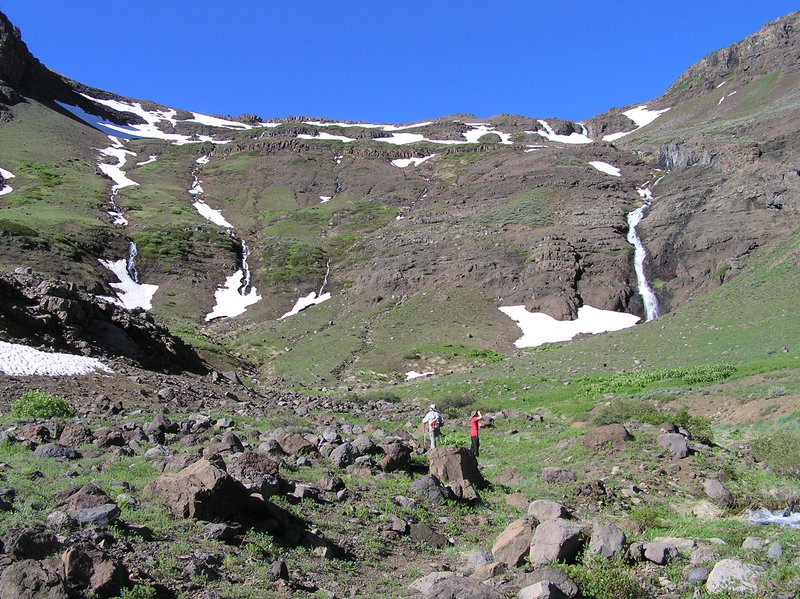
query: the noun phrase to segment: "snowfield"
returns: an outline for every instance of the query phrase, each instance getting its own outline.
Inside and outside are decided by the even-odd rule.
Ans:
[[[504,313],[515,321],[523,332],[523,336],[515,342],[515,346],[519,348],[536,347],[543,344],[570,340],[579,334],[586,333],[595,334],[619,330],[633,326],[641,320],[637,315],[597,309],[590,306],[583,306],[578,309],[578,319],[569,321],[559,321],[544,313],[530,313],[524,305],[498,308]]]
[[[95,358],[62,353],[54,353],[44,352],[28,346],[0,341],[0,374],[8,376],[59,376],[92,374],[98,371],[109,373],[113,372],[110,368]]]

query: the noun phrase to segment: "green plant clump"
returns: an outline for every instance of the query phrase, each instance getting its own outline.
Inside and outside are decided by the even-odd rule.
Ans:
[[[50,394],[40,390],[32,390],[24,393],[11,405],[11,412],[14,417],[21,418],[67,418],[73,416],[75,412],[66,399],[62,397]]]
[[[638,599],[644,596],[644,590],[632,570],[625,565],[621,560],[607,560],[597,556],[590,556],[579,565],[565,566],[567,573],[579,587],[581,596],[587,599]]]
[[[800,445],[800,433],[792,430],[782,430],[770,434],[758,437],[752,441],[750,445],[754,457],[761,462],[765,463],[775,472],[780,475],[789,477],[800,478],[800,454],[797,450]]]
[[[584,394],[589,397],[629,390],[633,391],[642,389],[651,384],[664,381],[678,381],[688,385],[713,383],[729,377],[736,371],[736,367],[730,364],[722,363],[704,364],[685,367],[652,369],[601,377],[584,381]]]

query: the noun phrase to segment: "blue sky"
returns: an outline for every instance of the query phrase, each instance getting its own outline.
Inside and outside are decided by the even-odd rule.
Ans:
[[[796,0],[606,1],[496,0],[492,2],[433,0],[310,1],[290,0],[99,1],[0,0],[0,8],[20,30],[31,52],[47,66],[80,82],[120,94],[207,114],[234,115],[253,112],[263,118],[305,116],[371,122],[405,123],[465,112],[484,118],[503,112],[541,118],[585,119],[613,107],[642,102],[658,96],[690,65],[708,53],[742,39],[765,23],[797,9]]]

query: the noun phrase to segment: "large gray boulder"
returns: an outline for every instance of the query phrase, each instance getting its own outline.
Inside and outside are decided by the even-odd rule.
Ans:
[[[540,522],[562,518],[567,520],[572,516],[567,509],[561,504],[550,500],[535,500],[529,504],[527,512],[529,516],[536,518]]]
[[[164,473],[144,489],[155,497],[161,500],[174,515],[181,518],[192,518],[213,521],[222,521],[239,517],[249,495],[243,484],[233,478],[223,469],[206,459],[201,459],[177,473]]]
[[[27,559],[13,563],[3,570],[0,576],[0,597],[11,599],[69,599],[64,577],[63,567],[60,561],[56,560],[39,561]]]
[[[657,438],[657,445],[667,450],[675,457],[681,459],[687,457],[689,454],[689,450],[688,441],[686,437],[678,433],[662,433]]]
[[[438,477],[431,475],[426,475],[412,482],[408,490],[417,496],[423,496],[425,500],[429,503],[437,505],[448,499],[452,499],[452,492],[442,484]]]
[[[15,527],[8,530],[2,539],[2,545],[5,549],[5,552],[16,559],[43,559],[60,548],[60,543],[55,533],[38,524],[28,527]]]
[[[434,448],[428,452],[429,472],[445,483],[454,482],[465,480],[469,481],[474,488],[481,488],[486,484],[479,470],[477,460],[467,448],[451,445]]]
[[[513,567],[519,566],[523,563],[525,556],[530,550],[531,544],[538,521],[532,518],[521,518],[510,523],[502,533],[498,536],[493,545],[491,551],[495,559]]]
[[[715,594],[725,592],[752,592],[756,590],[758,581],[761,571],[757,566],[744,563],[736,558],[722,560],[716,563],[711,571],[706,582],[706,587],[709,592]]]
[[[424,597],[428,599],[502,599],[502,595],[495,589],[475,580],[453,573],[437,573],[427,575],[411,584],[410,588],[417,591]]]
[[[574,522],[562,519],[543,522],[537,526],[531,541],[529,556],[530,561],[533,566],[542,566],[554,561],[561,561],[570,562],[574,561],[585,540],[583,533],[578,525]]]
[[[592,535],[587,550],[589,554],[596,554],[608,559],[620,557],[624,554],[626,546],[626,537],[623,531],[612,523],[603,521],[595,523],[592,529]]]
[[[721,507],[726,508],[735,507],[735,500],[731,492],[717,479],[706,479],[703,484],[705,493],[713,503]]]

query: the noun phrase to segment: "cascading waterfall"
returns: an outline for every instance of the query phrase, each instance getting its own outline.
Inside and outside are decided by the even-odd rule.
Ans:
[[[317,298],[323,295],[324,290],[327,285],[330,272],[331,259],[329,257],[326,264],[326,272],[323,281],[319,290],[317,294]]]
[[[138,248],[135,242],[131,241],[130,240],[128,256],[126,267],[127,272],[133,281],[138,284],[139,282],[139,277],[138,272],[136,266],[136,261],[138,257]]]
[[[650,188],[643,188],[638,190],[643,202],[642,206],[627,214],[629,230],[626,240],[634,246],[634,263],[639,292],[642,297],[645,309],[646,321],[651,321],[659,316],[658,300],[646,277],[644,266],[647,256],[646,251],[637,232],[636,228],[642,220],[653,198]]]
[[[243,296],[247,295],[251,280],[251,276],[248,262],[248,258],[250,254],[250,250],[248,245],[243,239],[239,239],[242,249],[241,261],[242,283],[238,290],[239,294]],[[234,239],[238,239],[235,236]]]

